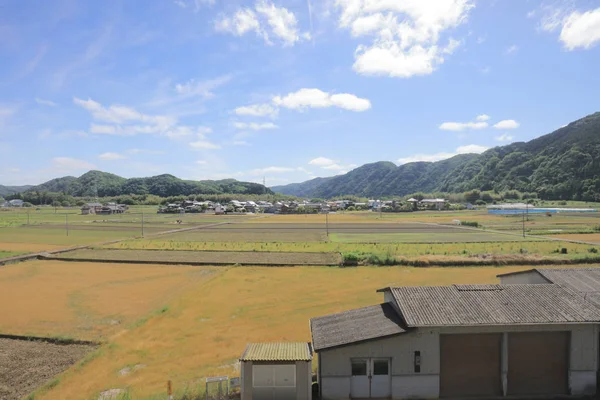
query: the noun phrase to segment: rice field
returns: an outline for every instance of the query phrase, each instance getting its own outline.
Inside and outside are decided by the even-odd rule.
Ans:
[[[187,267],[168,268],[163,266],[84,263],[73,263],[53,261],[32,261],[0,267],[0,333],[5,334],[51,337],[67,337],[91,340],[103,340],[120,331],[158,309],[190,285],[210,278],[215,271],[211,268]]]
[[[100,351],[98,356],[81,367],[72,369],[62,376],[59,383],[49,391],[38,395],[36,399],[96,398],[101,391],[113,388],[128,388],[133,399],[149,399],[165,393],[166,380],[172,380],[175,390],[200,386],[206,376],[223,375],[237,376],[236,363],[247,342],[256,341],[310,341],[308,320],[312,317],[382,302],[382,295],[375,290],[390,285],[441,285],[455,283],[497,283],[496,274],[524,269],[527,267],[493,268],[431,268],[363,267],[348,269],[321,267],[275,268],[253,267],[225,267],[204,280],[195,281],[170,300],[162,303],[165,311],[154,315],[143,324],[123,326]],[[118,371],[132,365],[145,365],[131,375],[121,376]]]

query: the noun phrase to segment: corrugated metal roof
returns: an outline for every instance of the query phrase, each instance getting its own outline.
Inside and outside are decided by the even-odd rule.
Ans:
[[[600,268],[564,268],[558,269],[540,268],[535,270],[552,282],[579,292],[600,292]]]
[[[541,268],[536,270],[541,275],[553,283],[572,290],[580,294],[586,300],[600,307],[600,268],[575,268],[547,269]]]
[[[544,324],[576,322],[600,322],[600,310],[581,296],[568,289],[552,284],[534,284],[536,285],[479,285],[471,286],[472,290],[468,290],[469,285],[437,287],[403,287],[389,288],[401,310],[404,319],[408,327],[441,326],[495,325],[514,324]]]
[[[285,342],[281,343],[249,343],[239,361],[308,361],[312,360],[312,352],[309,343],[303,342]]]
[[[398,314],[391,304],[386,303],[378,305],[356,309],[312,319],[310,320],[312,338],[314,349],[318,351],[329,348],[341,346],[367,340],[405,333],[406,331],[401,325],[401,320]]]

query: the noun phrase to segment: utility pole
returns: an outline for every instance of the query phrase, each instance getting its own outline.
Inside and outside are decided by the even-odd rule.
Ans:
[[[27,214],[27,225],[31,224],[30,223],[30,212],[28,209]]]
[[[525,237],[525,213],[522,213],[522,227],[523,237]]]
[[[144,236],[144,214],[142,211],[141,224],[141,233],[143,239]]]
[[[328,211],[325,215],[326,215],[326,233],[327,237],[329,237],[329,233],[328,220],[328,213],[329,215]]]
[[[69,236],[69,232],[68,219],[68,214],[65,214],[65,215],[66,236]]]

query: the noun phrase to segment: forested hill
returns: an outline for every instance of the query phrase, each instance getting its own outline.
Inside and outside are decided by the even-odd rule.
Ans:
[[[247,182],[243,182],[231,179],[213,181],[209,180],[199,181],[182,180],[172,175],[165,174],[146,178],[134,178],[128,179],[109,173],[98,171],[90,171],[77,178],[70,176],[54,179],[43,184],[31,187],[26,191],[49,192],[60,192],[79,197],[95,197],[116,196],[133,194],[138,195],[150,194],[164,197],[181,195],[200,194],[270,194],[274,192],[260,184]]]
[[[19,186],[6,186],[0,185],[0,196],[4,197],[5,196],[11,195],[16,193],[20,193],[25,191],[32,187],[31,185]]]
[[[484,190],[535,192],[539,197],[548,199],[600,201],[600,112],[571,123],[551,133],[528,142],[521,142],[491,149],[479,155],[475,154],[459,155],[449,159],[433,163],[423,162],[410,163],[397,166],[390,162],[380,162],[364,165],[345,174],[330,178],[323,183],[315,185],[315,179],[303,183],[273,187],[275,192],[291,195],[327,198],[344,195],[354,195],[367,197],[400,196],[417,192],[462,192],[475,189]]]

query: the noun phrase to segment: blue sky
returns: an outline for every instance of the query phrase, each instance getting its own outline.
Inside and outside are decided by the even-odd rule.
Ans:
[[[365,163],[384,160],[400,164],[418,160],[433,161],[466,152],[481,152],[491,147],[534,138],[599,109],[600,11],[597,1],[453,0],[201,0],[54,1],[0,0],[0,184],[38,184],[56,176],[79,175],[94,168],[132,178],[167,173],[189,179],[233,178],[278,185],[342,173]]]

